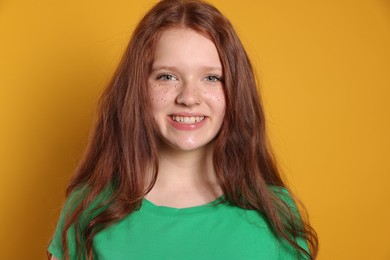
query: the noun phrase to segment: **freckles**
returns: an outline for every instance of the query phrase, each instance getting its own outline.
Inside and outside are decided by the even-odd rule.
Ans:
[[[154,96],[152,93],[149,93],[149,98],[151,101],[155,101]]]
[[[222,98],[220,94],[214,93],[210,94],[208,91],[204,91],[203,93],[205,96],[206,97],[210,100],[214,102],[219,103],[224,102],[224,98]]]
[[[221,96],[217,96],[215,97],[216,101],[220,103],[220,102],[224,102],[224,98],[221,98]]]
[[[152,90],[149,94],[149,97],[151,101],[157,104],[165,104],[169,102],[174,96],[175,91],[173,91],[176,87],[177,89],[177,85],[171,86],[173,85],[165,84],[156,84],[152,86]]]
[[[150,100],[153,102],[154,102],[159,99],[156,99],[156,94],[155,90],[151,91],[149,91],[148,95]],[[159,85],[160,84],[156,84],[152,86],[152,90],[153,89],[157,88]]]

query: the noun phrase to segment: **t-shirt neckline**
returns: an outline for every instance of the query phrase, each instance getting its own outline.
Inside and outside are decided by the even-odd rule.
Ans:
[[[212,211],[216,209],[218,205],[224,204],[223,203],[224,199],[223,195],[212,201],[203,205],[180,208],[171,207],[167,206],[161,206],[157,205],[145,198],[143,198],[141,209],[141,210],[156,214],[163,215],[175,215],[188,214],[192,214],[200,212]]]

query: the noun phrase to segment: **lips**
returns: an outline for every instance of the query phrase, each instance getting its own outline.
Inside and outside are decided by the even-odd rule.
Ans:
[[[186,116],[172,115],[171,117],[173,121],[185,124],[193,124],[198,123],[204,120],[205,118],[205,116]]]
[[[173,114],[168,117],[168,119],[171,125],[175,128],[179,130],[194,130],[199,128],[204,125],[205,122],[208,117],[204,115],[198,114],[190,114],[192,115],[184,114]]]

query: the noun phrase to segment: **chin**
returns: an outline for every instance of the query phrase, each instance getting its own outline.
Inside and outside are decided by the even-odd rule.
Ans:
[[[208,141],[188,142],[173,142],[161,141],[161,146],[166,148],[171,149],[178,151],[187,152],[196,151],[204,149],[207,149],[211,147],[213,142],[212,141]]]

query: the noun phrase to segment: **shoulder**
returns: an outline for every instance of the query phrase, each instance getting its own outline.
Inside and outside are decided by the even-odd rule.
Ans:
[[[62,208],[62,210],[56,226],[55,232],[51,240],[50,244],[48,248],[48,252],[52,255],[53,259],[63,259],[64,249],[62,243],[62,239],[65,226],[67,218],[70,216],[77,206],[83,199],[83,193],[81,189],[74,191],[70,193],[65,202]],[[73,240],[74,230],[72,226],[67,232],[68,236],[69,249],[71,250],[73,249],[72,245],[74,245],[74,238]]]
[[[274,196],[275,196],[285,203],[291,208],[296,208],[296,204],[294,199],[294,195],[285,187],[277,186],[270,185],[272,186],[269,186],[269,189]]]
[[[68,195],[68,196],[63,208],[63,213],[66,212],[68,213],[73,211],[83,200],[85,198],[86,192],[87,190],[84,188],[79,188],[74,190]]]
[[[286,187],[271,185],[269,185],[268,188],[270,191],[276,194],[288,195],[288,197],[290,193]]]
[[[297,223],[297,226],[303,230],[303,224],[301,216],[300,211],[295,201],[301,202],[298,200],[300,199],[296,200],[294,195],[285,187],[273,186],[269,186],[270,191],[279,198],[281,202],[285,204],[289,208],[291,215],[285,215],[284,218],[293,218],[293,222]],[[283,240],[282,244],[287,255],[291,254],[295,254],[299,259],[306,259],[306,256],[302,256],[298,257],[297,252],[287,242]],[[308,252],[310,252],[306,239],[303,237],[299,236],[295,238],[298,245]],[[302,204],[297,204],[300,205]]]
[[[74,256],[76,251],[76,230],[82,228],[90,222],[93,217],[95,217],[98,212],[94,210],[98,208],[99,204],[107,195],[108,190],[107,189],[97,195],[95,199],[92,200],[88,203],[84,202],[84,200],[89,193],[90,189],[86,187],[79,187],[81,188],[76,188],[72,191],[71,191],[66,200],[63,207],[58,221],[55,232],[53,236],[50,244],[48,250],[51,254],[59,259],[63,258],[64,251],[62,243],[62,239],[63,235],[67,234],[67,244],[69,251],[70,256]],[[79,206],[83,206],[83,210],[79,212],[77,216],[73,216],[73,215]],[[73,219],[71,225],[67,224],[67,220]],[[65,233],[64,231],[67,225],[69,225]],[[75,222],[79,223],[77,224],[77,229],[75,226]]]

